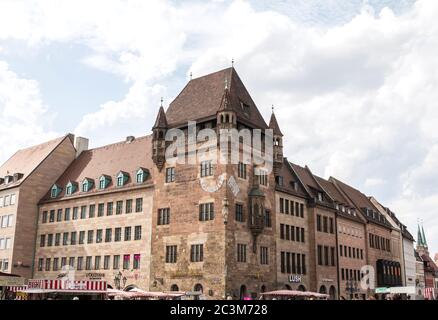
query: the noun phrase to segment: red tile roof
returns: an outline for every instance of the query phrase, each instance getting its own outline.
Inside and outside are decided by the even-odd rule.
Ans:
[[[303,183],[317,191],[323,191],[319,185],[316,182],[312,174],[308,169],[308,167],[304,168],[298,165],[291,163],[291,165]]]
[[[96,193],[99,182],[99,178],[103,175],[107,175],[111,177],[111,182],[106,191],[116,189],[116,176],[119,172],[123,171],[129,174],[130,178],[125,187],[127,187],[135,185],[136,172],[141,168],[147,169],[152,173],[153,163],[151,158],[152,136],[148,136],[137,138],[130,142],[125,141],[85,151],[76,159],[58,180],[56,184],[64,190],[57,199],[65,197],[65,187],[69,181],[77,182],[79,187],[75,195],[81,194],[81,184],[86,178],[94,180],[94,187],[88,194]],[[51,200],[50,195],[50,190],[42,201]]]
[[[277,184],[277,190],[292,193],[297,195],[301,197],[307,197],[307,193],[306,192],[301,185],[301,184],[295,175],[295,173],[293,172],[289,162],[288,162],[286,158],[285,158],[282,166],[279,172],[279,176],[283,177],[283,186],[278,186]],[[293,181],[294,182],[298,183],[297,188],[296,190],[292,185]]]
[[[17,173],[23,174],[22,178],[15,182],[7,184],[0,184],[0,190],[19,186],[50,154],[62,141],[68,137],[73,138],[69,135],[65,135],[65,136],[54,139],[41,144],[23,149],[18,151],[1,166],[0,167],[0,178]]]
[[[269,126],[270,129],[273,129],[273,133],[276,135],[283,136],[283,135],[280,129],[275,115],[274,112],[273,112],[270,119]]]
[[[225,89],[225,81],[228,87],[230,103],[228,107],[235,111],[239,121],[258,128],[266,129],[267,125],[234,68],[229,68],[198,78],[189,81],[185,87],[170,105],[166,113],[167,119],[169,126],[173,126],[186,125],[188,121],[193,120],[207,119],[215,116],[221,105]],[[242,107],[242,103],[248,106],[248,111],[246,114]]]

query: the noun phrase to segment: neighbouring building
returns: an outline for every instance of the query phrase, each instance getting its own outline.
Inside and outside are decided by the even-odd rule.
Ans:
[[[437,298],[436,285],[436,279],[438,275],[438,267],[430,256],[428,250],[428,246],[424,230],[424,227],[419,225],[418,228],[418,235],[417,246],[416,250],[421,258],[423,262],[424,276],[424,286],[423,295],[425,299],[429,300],[433,300]]]
[[[338,266],[339,264],[338,272],[340,296],[347,299],[360,298],[366,298],[367,290],[361,286],[362,275],[362,269],[366,264],[366,233],[365,228],[366,220],[360,215],[352,202],[342,194],[340,190],[331,182],[321,178],[316,177],[320,184],[335,203],[336,213],[337,239],[338,248],[337,252]]]
[[[35,242],[38,212],[38,203],[57,178],[63,173],[71,162],[75,159],[74,136],[67,135],[39,145],[18,151],[0,167],[0,267],[0,271],[19,275],[26,278],[31,278],[33,270],[33,261],[35,253]]]
[[[370,199],[358,190],[332,177],[330,179],[338,188],[355,206],[357,210],[366,220],[366,242],[367,264],[371,266],[375,269],[375,288],[381,288],[402,286],[402,281],[400,255],[396,256],[391,252],[395,249],[391,247],[391,241],[397,238],[392,236],[393,228],[385,215],[381,214],[373,204]],[[373,290],[369,290],[369,294],[373,293]],[[397,251],[400,252],[397,244]]]
[[[234,68],[228,68],[190,81],[166,110],[161,105],[151,133],[141,137],[128,136],[124,141],[92,149],[88,149],[88,140],[70,135],[20,151],[0,167],[0,271],[19,274],[28,279],[57,279],[72,275],[79,280],[105,280],[110,287],[120,289],[138,288],[155,291],[182,291],[200,293],[205,299],[258,297],[261,292],[279,289],[325,292],[332,298],[363,298],[374,293],[360,287],[363,265],[372,265],[377,271],[375,286],[396,286],[418,280],[425,282],[423,258],[410,256],[412,241],[405,227],[383,206],[379,208],[363,193],[334,178],[326,180],[313,174],[310,169],[290,162],[283,154],[283,134],[273,111],[267,124]],[[219,142],[229,129],[241,133],[241,129],[271,129],[273,134],[273,171],[268,171],[254,160],[244,164],[242,158],[248,156],[248,147],[263,152],[264,145],[259,146],[242,134],[225,149]],[[214,154],[207,152],[201,129],[217,134],[220,159],[229,159],[235,147],[240,157],[238,163],[215,161]],[[199,152],[205,156],[198,162],[177,162],[177,155],[196,156]],[[169,147],[175,147],[173,157],[166,156]],[[180,129],[181,135],[175,137],[173,129]],[[263,132],[260,137],[266,142],[268,135]],[[193,132],[201,140],[191,139]],[[421,279],[420,261],[424,272]]]

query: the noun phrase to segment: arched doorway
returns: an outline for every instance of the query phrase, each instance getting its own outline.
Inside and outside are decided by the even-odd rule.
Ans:
[[[298,292],[299,291],[305,292],[306,290],[306,288],[302,285],[301,284],[298,288]]]
[[[324,294],[328,293],[327,292],[327,290],[325,286],[323,285],[322,285],[319,290],[319,293]]]
[[[247,295],[247,287],[244,285],[243,284],[240,288],[240,300],[244,300],[244,299]]]
[[[267,291],[267,289],[265,285],[262,285],[261,288],[261,293],[263,293]]]
[[[333,286],[331,286],[329,290],[330,300],[336,300],[336,288]]]
[[[179,289],[178,285],[174,284],[172,285],[170,290],[173,291],[179,291]]]
[[[286,291],[287,290],[292,290],[291,286],[287,284],[285,286]]]
[[[195,295],[194,298],[194,300],[198,300],[200,299],[200,295],[202,295],[203,291],[203,289],[202,285],[198,283],[194,287],[194,292],[200,293],[201,294],[199,295]]]

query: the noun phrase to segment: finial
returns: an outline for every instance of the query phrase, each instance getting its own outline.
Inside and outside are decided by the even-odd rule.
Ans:
[[[273,103],[271,107],[272,109],[272,113],[274,113],[274,107]]]
[[[231,66],[234,67],[234,58],[232,58],[231,62]]]
[[[190,72],[190,80],[192,80],[193,76],[192,72]]]
[[[161,107],[163,107],[163,97],[161,97]]]

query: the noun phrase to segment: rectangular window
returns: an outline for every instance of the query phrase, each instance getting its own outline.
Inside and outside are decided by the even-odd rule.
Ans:
[[[87,206],[81,206],[81,215],[80,213],[81,219],[86,219],[87,211]]]
[[[160,225],[168,225],[170,222],[170,208],[160,208],[162,209],[158,209],[158,219],[157,224]]]
[[[124,241],[130,241],[131,239],[131,227],[125,227]]]
[[[301,254],[296,254],[297,271],[298,274],[301,274]]]
[[[99,204],[98,205],[98,217],[102,217],[104,214],[104,205],[105,204],[101,203]]]
[[[113,213],[113,202],[108,202],[107,205],[107,212],[106,214],[107,216],[111,216]]]
[[[286,253],[286,271],[289,275],[292,272],[291,267],[291,253],[287,252]]]
[[[94,269],[96,270],[100,270],[101,256],[96,256],[95,258]]]
[[[94,230],[89,230],[87,236],[87,242],[88,244],[92,244],[93,242],[94,234]]]
[[[238,167],[238,176],[239,178],[246,179],[247,177],[247,165],[241,162],[239,162]]]
[[[105,242],[111,242],[112,240],[112,230],[111,228],[107,228],[105,232]]]
[[[259,181],[260,185],[267,186],[268,182],[268,176],[266,171],[261,169],[260,171],[259,169]]]
[[[51,258],[46,258],[45,265],[45,271],[50,271],[51,267]]]
[[[113,269],[118,270],[120,267],[120,255],[114,255],[113,258]]]
[[[322,248],[322,246],[320,245],[318,245],[317,248],[318,261],[318,265],[322,266],[323,264]]]
[[[132,213],[132,204],[133,200],[132,199],[128,199],[127,201],[126,199],[126,205],[125,210],[126,214]]]
[[[287,226],[288,230],[290,227],[290,239],[291,241],[295,241],[296,237],[295,232],[295,227],[293,226]]]
[[[104,270],[109,270],[110,268],[110,257],[112,256],[108,255],[105,255],[104,258]]]
[[[79,234],[79,244],[84,244],[85,240],[85,231],[80,231]]]
[[[284,241],[285,237],[285,226],[284,224],[280,224],[280,239],[283,239]]]
[[[89,218],[94,218],[95,216],[95,206],[96,208],[95,204],[91,204],[89,207]]]
[[[140,226],[135,226],[134,235],[134,240],[141,240],[142,227]]]
[[[57,246],[60,246],[61,238],[61,233],[56,233],[55,236],[55,244],[53,245]]]
[[[177,261],[177,246],[175,245],[169,245],[171,246],[166,246],[166,263],[176,263]]]
[[[329,219],[330,229],[330,233],[333,234],[334,234],[334,219],[332,218]]]
[[[247,246],[244,244],[237,244],[237,262],[240,262],[245,263],[246,261],[246,250]]]
[[[47,246],[50,247],[53,245],[53,234],[48,234],[47,239]]]
[[[123,269],[125,270],[129,270],[130,268],[130,256],[129,254],[125,254],[124,256],[123,254]]]
[[[304,204],[300,204],[300,217],[303,218],[304,218]]]
[[[199,221],[204,221],[213,220],[214,218],[214,204],[212,203],[205,203],[199,205]]]
[[[96,243],[101,243],[103,239],[103,229],[98,229],[96,232]]]
[[[239,222],[244,222],[244,212],[243,205],[241,204],[236,204],[235,213],[235,220]]]
[[[59,258],[54,258],[53,261],[53,271],[58,271],[59,265]]]
[[[297,273],[296,255],[295,253],[291,253],[292,264],[292,268],[291,272],[294,274]]]
[[[68,243],[69,234],[70,233],[66,232],[64,233],[63,234],[63,244],[64,246],[69,244]]]
[[[284,211],[285,209],[285,214],[292,214],[293,216],[293,202],[288,200],[289,199],[285,199],[285,206]],[[291,207],[291,211],[290,209]]]
[[[203,244],[198,244],[194,245],[191,245],[191,250],[190,261],[193,262],[202,262],[203,260]]]
[[[91,270],[92,268],[92,256],[87,256],[86,258],[86,262],[85,269],[87,270]]]
[[[43,258],[39,258],[38,261],[38,271],[43,271]],[[0,270],[2,269],[0,266]]]
[[[70,257],[69,260],[69,266],[72,268],[74,268],[75,264],[75,257]]]
[[[323,218],[323,232],[328,233],[328,219],[325,215]]]
[[[214,174],[213,171],[212,161],[211,160],[209,161],[202,161],[200,165],[200,173],[201,177],[211,176]]]
[[[67,264],[67,257],[62,257],[61,260],[61,268],[64,268]]]
[[[306,275],[305,274],[307,273],[306,262],[305,257],[307,257],[303,254],[301,255],[302,263],[302,274]]]
[[[55,210],[50,210],[50,213],[49,220],[51,223],[55,222]]]
[[[319,215],[317,215],[317,231],[321,232],[322,231],[321,224],[321,216]]]
[[[83,268],[83,257],[78,257],[77,260],[77,270],[82,270]]]
[[[123,201],[117,201],[116,204],[116,215],[119,215],[123,213]]]
[[[47,223],[48,217],[48,213],[47,211],[43,211],[42,216],[42,223]]]
[[[122,228],[118,227],[119,228],[115,228],[115,232],[114,239],[115,242],[120,242],[122,237]]]
[[[343,254],[342,245],[339,245],[339,253],[342,258]]]
[[[57,212],[57,222],[61,222],[62,221],[63,211],[62,209],[58,209]]]
[[[137,198],[136,201],[136,213],[142,212],[143,210],[143,198]]]
[[[328,266],[329,264],[329,248],[326,246],[324,246],[324,262],[325,266]]]
[[[64,214],[64,220],[66,221],[70,221],[70,208],[66,208]]]
[[[303,228],[301,228],[301,242],[304,243],[305,243],[305,229]]]
[[[281,252],[281,273],[286,273],[285,262],[285,252]]]
[[[335,248],[333,247],[330,248],[331,254],[331,266],[335,266]]]
[[[40,247],[45,247],[46,242],[46,238],[45,235],[40,235]],[[3,249],[1,246],[0,249]],[[2,238],[1,240],[3,240]]]
[[[71,232],[70,239],[70,245],[76,245],[77,232]]]
[[[293,227],[295,230],[295,237],[297,242],[298,242],[302,241],[300,239],[300,228],[298,227]]]
[[[135,270],[140,269],[140,259],[141,255],[139,254],[134,254],[133,257],[134,257],[133,262],[133,269]]]
[[[170,183],[175,181],[175,168],[173,167],[169,167],[171,168],[166,168],[166,183]]]
[[[280,213],[282,213],[283,215],[284,211],[284,199],[282,198],[280,198]]]
[[[73,215],[72,219],[75,220],[79,219],[78,218],[78,207],[74,207],[73,210]]]
[[[265,227],[270,228],[272,227],[271,214],[269,210],[265,210],[264,223]]]
[[[268,247],[260,247],[260,264],[264,265],[268,265],[269,263],[269,252]]]

